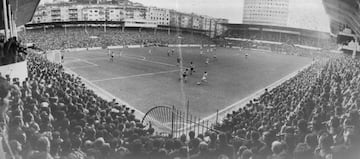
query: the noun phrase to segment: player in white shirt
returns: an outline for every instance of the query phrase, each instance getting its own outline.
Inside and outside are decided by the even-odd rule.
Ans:
[[[210,61],[210,57],[209,59],[207,56],[205,64],[207,64],[208,65]]]
[[[151,56],[152,53],[152,49],[150,48],[148,52]]]
[[[122,50],[119,50],[118,58],[119,57],[123,56],[122,55]]]
[[[107,47],[108,53],[109,58],[111,55],[111,50],[108,48]]]
[[[171,52],[172,55],[174,55],[175,51],[175,49],[172,49]]]
[[[181,61],[180,57],[177,57],[177,66],[180,66]]]
[[[203,77],[202,75],[201,81],[197,82],[197,85],[199,85],[205,82],[207,83],[208,82],[207,79],[208,73],[206,72],[204,72]]]

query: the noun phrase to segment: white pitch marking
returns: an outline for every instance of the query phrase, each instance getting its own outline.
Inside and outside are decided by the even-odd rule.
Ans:
[[[164,65],[168,66],[172,66],[175,67],[176,65],[166,63],[154,61],[146,60],[141,60],[144,61],[152,63]]]
[[[67,60],[65,58],[64,62],[65,64],[69,63],[78,62],[81,60],[79,59],[77,59]]]
[[[103,79],[95,80],[90,81],[92,82],[97,82],[106,81],[120,79],[124,79],[136,77],[149,76],[160,74],[162,74],[174,72],[181,71],[177,69],[176,70],[164,71],[152,73],[139,74],[137,75],[123,76],[111,78]]]
[[[65,56],[64,61],[73,61],[78,60],[78,58],[72,57],[66,57]]]
[[[98,65],[92,62],[90,62],[86,60],[79,59],[79,60],[91,65],[98,66]]]
[[[146,57],[144,56],[131,55],[131,56],[125,54],[121,54],[122,58],[123,57],[131,58],[141,60],[146,60]]]
[[[142,56],[138,56],[138,57],[142,57],[140,58],[135,58],[133,57],[137,57],[137,56],[132,57],[133,56],[121,55],[124,57],[130,58],[142,61],[145,61],[151,63],[159,64],[169,66],[173,66],[173,67],[177,65],[175,65],[166,63],[154,61],[148,60],[146,60],[146,57]]]
[[[175,67],[176,65],[166,63],[154,61],[148,60],[146,60],[146,57],[142,56],[137,56],[141,58],[136,58],[136,56],[134,57],[121,55],[121,57],[130,58],[128,59],[133,59],[141,61],[143,61],[151,63],[163,65]],[[109,58],[98,57],[100,58],[96,58],[86,59],[87,60],[100,60],[107,59]]]
[[[72,67],[67,67],[70,69],[76,69],[87,68],[98,67],[96,66],[90,65],[92,66],[86,66]]]

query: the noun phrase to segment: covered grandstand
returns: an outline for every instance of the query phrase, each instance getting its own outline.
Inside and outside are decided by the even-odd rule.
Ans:
[[[269,44],[273,44],[280,45],[285,43],[286,44],[294,45],[299,47],[311,49],[332,49],[336,48],[336,39],[332,37],[330,33],[323,32],[296,28],[283,27],[279,26],[258,25],[248,24],[224,24],[227,28],[227,30],[222,36],[227,39],[232,38],[233,41],[235,37],[240,41],[256,40],[262,43]]]

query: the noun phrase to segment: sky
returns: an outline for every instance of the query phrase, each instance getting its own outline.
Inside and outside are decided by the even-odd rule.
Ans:
[[[161,8],[175,9],[179,11],[190,13],[194,13],[198,14],[211,16],[217,18],[224,18],[229,19],[229,23],[242,23],[243,11],[244,0],[132,0],[130,1],[142,3],[146,6],[153,6]],[[290,2],[289,8],[288,27],[300,28],[317,30],[329,32],[330,30],[329,23],[329,19],[322,4],[322,0],[289,0]],[[53,0],[42,0],[42,2],[47,2]]]

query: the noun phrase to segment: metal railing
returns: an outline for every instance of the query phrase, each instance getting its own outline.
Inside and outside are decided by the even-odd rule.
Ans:
[[[144,116],[141,123],[146,124],[151,123],[156,129],[158,133],[171,135],[173,137],[177,138],[184,134],[188,135],[190,131],[194,131],[196,135],[203,134],[207,131],[221,133],[213,128],[214,124],[209,120],[204,120],[199,117],[193,115],[182,111],[177,109],[173,106],[157,106],[150,109]]]

